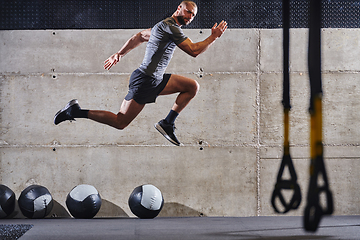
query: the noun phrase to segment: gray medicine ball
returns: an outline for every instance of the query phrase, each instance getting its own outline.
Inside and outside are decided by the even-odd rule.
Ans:
[[[100,195],[95,187],[90,185],[85,184],[81,184],[73,188],[67,196],[66,205],[69,211],[74,218],[88,219],[93,218],[97,214],[100,209],[102,201]]]
[[[45,218],[51,211],[53,207],[53,200],[51,195],[47,188],[43,186],[37,185],[31,185],[23,190],[18,200],[19,207],[24,216],[28,218]]]
[[[133,214],[140,218],[144,219],[148,219],[155,218],[160,212],[164,204],[164,200],[161,191],[157,188],[150,184],[142,185],[135,188],[131,194],[128,201],[129,207]]]

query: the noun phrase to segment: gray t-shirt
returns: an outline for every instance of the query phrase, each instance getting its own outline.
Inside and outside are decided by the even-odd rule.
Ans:
[[[145,55],[142,63],[139,68],[140,71],[149,76],[153,77],[157,79],[162,79],[164,73],[171,59],[176,46],[188,38],[184,34],[182,30],[176,22],[174,18],[170,17],[156,24],[151,30],[151,35],[149,40],[147,44]]]

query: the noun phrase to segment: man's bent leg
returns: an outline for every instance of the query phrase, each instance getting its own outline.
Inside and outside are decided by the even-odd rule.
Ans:
[[[195,96],[199,90],[199,85],[196,80],[182,76],[178,75],[172,74],[167,84],[163,90],[160,94],[161,95],[166,95],[175,93],[179,93],[179,94],[172,108],[175,112],[180,113],[188,104]]]
[[[146,104],[140,104],[135,101],[135,100],[132,99],[128,101],[127,100],[123,100],[119,113],[117,114],[111,113],[113,112],[98,110],[89,110],[88,114],[88,118],[97,122],[108,125],[121,130],[128,126],[137,115],[141,112],[145,105]]]
[[[178,146],[181,145],[177,138],[174,131],[175,127],[174,122],[177,116],[187,105],[190,101],[197,93],[199,89],[199,84],[195,80],[178,75],[172,74],[167,84],[163,90],[159,95],[166,95],[175,93],[179,93],[179,94],[170,112],[166,118],[162,120],[155,124],[155,128],[168,140],[172,143]]]

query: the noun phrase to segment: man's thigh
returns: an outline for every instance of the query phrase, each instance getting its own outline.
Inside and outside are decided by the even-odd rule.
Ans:
[[[197,88],[198,88],[198,83],[193,79],[185,77],[180,75],[172,74],[168,82],[165,87],[160,94],[161,95],[166,95],[180,92],[184,92],[191,91]]]

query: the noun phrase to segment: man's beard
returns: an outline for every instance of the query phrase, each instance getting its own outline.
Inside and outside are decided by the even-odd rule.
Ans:
[[[180,24],[181,25],[187,25],[187,23],[185,21],[183,16],[178,16],[178,21]]]

